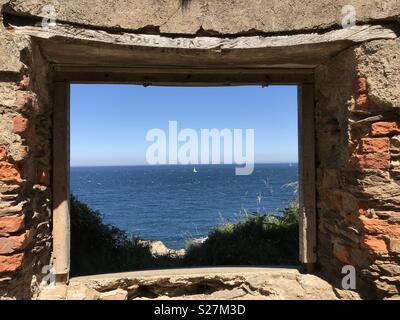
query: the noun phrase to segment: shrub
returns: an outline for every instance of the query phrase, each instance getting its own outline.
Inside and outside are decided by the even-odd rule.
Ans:
[[[115,227],[104,224],[100,213],[91,209],[85,204],[79,201],[72,195],[70,201],[71,211],[71,275],[75,276],[93,274],[110,273],[127,271],[131,270],[144,269],[153,264],[153,258],[148,248],[139,243],[137,238],[130,239],[127,233]]]
[[[265,214],[256,214],[235,223],[230,223],[219,226],[210,232],[207,240],[201,244],[192,244],[188,246],[185,261],[186,265],[195,265],[199,266],[210,265],[289,265],[298,264],[299,239],[299,211],[297,205],[291,205],[285,209],[282,216],[273,216]]]

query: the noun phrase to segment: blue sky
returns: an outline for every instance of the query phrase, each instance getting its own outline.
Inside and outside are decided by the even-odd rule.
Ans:
[[[136,165],[146,164],[146,150],[151,143],[145,140],[148,130],[155,128],[163,129],[167,132],[169,121],[178,121],[178,130],[189,128],[196,129],[200,134],[200,129],[255,129],[255,163],[268,163],[297,162],[298,156],[297,89],[295,86],[272,86],[264,88],[257,86],[225,87],[148,87],[129,85],[101,85],[73,84],[71,88],[71,166]]]

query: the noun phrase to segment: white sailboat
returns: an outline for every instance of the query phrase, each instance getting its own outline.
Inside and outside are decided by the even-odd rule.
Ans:
[[[198,172],[196,168],[197,167],[194,167],[193,172],[194,173],[198,173]]]

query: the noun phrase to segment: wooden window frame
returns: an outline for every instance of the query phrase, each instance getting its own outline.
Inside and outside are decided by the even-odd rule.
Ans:
[[[69,203],[70,195],[69,186],[70,150],[69,120],[70,104],[70,84],[75,83],[113,83],[173,86],[226,86],[249,85],[298,85],[299,148],[299,192],[300,214],[300,262],[307,267],[308,272],[312,273],[317,260],[316,248],[317,243],[316,185],[315,126],[315,107],[314,76],[313,69],[265,69],[261,68],[245,69],[226,69],[154,68],[150,67],[126,68],[112,68],[57,66],[53,66],[54,73],[53,78],[54,97],[53,120],[53,166],[52,177],[53,199],[53,263],[57,283],[65,283],[69,282],[70,262],[70,208]]]

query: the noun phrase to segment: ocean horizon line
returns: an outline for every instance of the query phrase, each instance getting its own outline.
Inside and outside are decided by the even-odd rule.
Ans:
[[[233,166],[235,167],[245,165],[243,164],[159,164],[155,165],[143,164],[118,164],[114,165],[70,165],[70,168],[94,168],[99,167],[97,168],[114,167],[170,167],[174,166],[179,167],[208,166]],[[253,164],[256,165],[297,165],[300,163],[298,162],[261,162]]]

